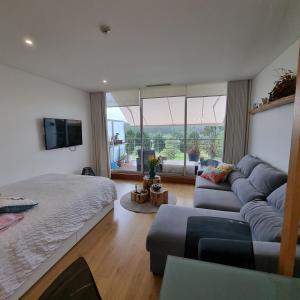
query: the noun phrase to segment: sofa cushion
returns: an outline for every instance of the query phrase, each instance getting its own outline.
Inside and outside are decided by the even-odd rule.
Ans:
[[[264,200],[265,200],[265,198],[264,194],[256,190],[249,180],[246,178],[241,178],[236,180],[235,180],[231,187],[233,192],[234,192],[240,201],[244,204],[255,199]]]
[[[251,201],[243,206],[240,212],[243,217],[250,225],[254,239],[260,241],[264,241],[275,242],[280,241],[283,222],[283,214],[278,210],[264,201]]]
[[[232,185],[234,181],[240,178],[246,178],[246,177],[242,172],[238,170],[235,170],[233,171],[229,174],[227,179],[229,184]]]
[[[238,169],[247,177],[250,175],[253,170],[258,164],[262,163],[263,162],[259,159],[251,155],[246,155],[241,159],[237,165],[237,169]]]
[[[274,207],[283,213],[285,200],[286,194],[286,190],[287,184],[285,183],[271,193],[267,198],[267,202]]]
[[[199,208],[203,208],[217,210],[228,211],[239,212],[242,206],[242,204],[240,201],[232,191],[225,191],[209,189],[204,189],[200,188],[195,190],[194,199],[194,207]]]
[[[265,163],[260,163],[262,164],[257,165],[254,169],[249,177],[249,180],[256,190],[262,193],[266,196],[270,195],[269,194],[287,181],[287,175],[284,173],[280,171]]]
[[[223,182],[226,178],[228,174],[226,171],[221,170],[217,168],[211,167],[207,167],[200,176],[203,178],[207,179],[216,184]]]
[[[188,207],[169,205],[161,205],[153,222],[147,237],[146,246],[147,250],[158,253],[179,256],[183,256],[184,254],[185,242],[188,216],[210,216],[215,217],[228,218],[242,221],[241,213],[233,212],[228,212],[203,209],[197,209]]]
[[[197,176],[196,179],[196,185],[195,183],[196,188],[202,188],[209,189],[222,190],[231,191],[231,187],[229,183],[227,182],[222,182],[218,184],[216,184],[212,182],[211,181],[201,177],[202,176]]]

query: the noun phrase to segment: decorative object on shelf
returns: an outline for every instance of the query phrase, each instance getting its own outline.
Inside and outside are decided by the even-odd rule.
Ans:
[[[281,69],[281,73],[280,78],[279,80],[275,82],[275,86],[269,94],[269,100],[270,102],[285,97],[296,94],[295,93],[296,87],[296,77],[295,73],[291,70]]]
[[[269,103],[269,98],[268,97],[264,97],[263,99],[262,97],[262,104],[265,104]]]
[[[155,155],[149,157],[149,175],[150,179],[154,179],[156,175],[156,167],[159,166],[160,163],[160,159],[155,157]]]
[[[162,185],[158,183],[154,184],[153,183],[152,187],[154,191],[159,191],[162,187]]]

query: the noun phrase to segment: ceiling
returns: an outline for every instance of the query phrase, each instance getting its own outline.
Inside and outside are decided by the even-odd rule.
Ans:
[[[75,87],[88,91],[93,91],[140,87],[151,84],[167,83],[178,84],[226,81],[236,79],[251,78],[289,46],[300,36],[300,0],[133,0],[25,0],[2,0],[0,6],[0,63],[8,65]],[[113,30],[105,37],[99,30],[99,24],[109,24]],[[23,42],[24,37],[32,38],[35,44],[34,48],[26,47]],[[103,86],[102,79],[108,79],[108,84]]]

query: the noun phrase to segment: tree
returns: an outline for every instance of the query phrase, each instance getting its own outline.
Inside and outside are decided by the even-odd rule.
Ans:
[[[135,143],[136,135],[133,129],[128,129],[125,133],[125,139],[127,143],[126,146],[126,153],[129,155],[133,153],[135,149]]]
[[[173,136],[168,136],[167,138],[166,136],[165,148],[162,152],[161,154],[167,158],[169,160],[174,160],[176,156],[176,155],[179,151],[179,141],[171,137]]]
[[[155,150],[157,153],[161,153],[164,150],[165,146],[165,142],[162,135],[159,133],[158,133],[153,136],[153,146]]]
[[[143,144],[144,150],[148,150],[151,149],[151,140],[149,134],[145,132],[143,132],[143,136],[144,142]],[[142,132],[138,131],[136,133],[136,145],[141,147],[141,133]]]
[[[203,135],[208,138],[205,146],[205,150],[208,154],[210,159],[211,158],[222,158],[223,152],[223,151],[224,130],[223,126],[205,126],[203,131]]]
[[[187,146],[188,150],[195,146],[199,148],[200,140],[199,142],[200,138],[200,134],[196,131],[192,131],[188,136]]]

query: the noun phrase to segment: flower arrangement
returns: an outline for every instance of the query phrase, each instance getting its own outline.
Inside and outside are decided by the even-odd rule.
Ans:
[[[149,157],[149,175],[151,179],[155,178],[156,173],[155,171],[156,167],[160,164],[160,159],[155,157],[155,155],[153,155]]]
[[[149,165],[150,169],[151,167],[155,167],[154,168],[158,166],[160,162],[159,158],[156,158],[155,155],[153,155],[149,157]]]

